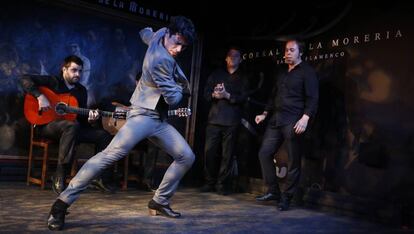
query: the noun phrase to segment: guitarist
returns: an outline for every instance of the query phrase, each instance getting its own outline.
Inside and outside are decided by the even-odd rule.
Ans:
[[[112,138],[110,134],[103,129],[93,128],[91,124],[100,117],[98,111],[94,110],[89,112],[89,116],[84,116],[78,115],[75,121],[60,119],[54,120],[44,125],[38,126],[38,133],[45,137],[59,141],[58,160],[56,171],[52,177],[52,188],[55,193],[60,194],[65,188],[65,183],[66,177],[70,171],[73,159],[75,143],[79,142],[94,143],[97,151],[101,151],[108,145]],[[83,67],[83,61],[78,57],[73,55],[65,58],[61,68],[61,73],[57,76],[25,75],[21,77],[21,83],[23,90],[27,93],[32,95],[37,98],[40,113],[47,111],[52,108],[51,103],[45,95],[40,92],[38,87],[43,86],[58,94],[68,93],[77,99],[80,108],[86,108],[87,104],[87,91],[85,87],[79,83]],[[99,189],[110,191],[108,187],[103,184],[101,180],[97,180],[93,182]]]
[[[78,199],[81,193],[96,175],[113,163],[125,157],[132,148],[139,142],[147,138],[173,157],[174,160],[167,170],[160,185],[148,205],[150,215],[159,214],[171,218],[179,218],[181,214],[172,210],[170,206],[170,200],[176,190],[181,179],[190,168],[195,160],[195,156],[190,147],[180,133],[163,118],[167,112],[169,106],[175,106],[180,102],[184,94],[189,92],[189,83],[175,58],[188,45],[192,42],[195,36],[194,24],[190,20],[182,16],[170,17],[170,25],[154,32],[151,28],[145,28],[140,31],[141,40],[148,46],[144,59],[142,69],[142,76],[130,100],[131,104],[131,109],[128,114],[126,122],[113,139],[107,148],[87,161],[70,183],[67,189],[63,191],[54,203],[48,216],[47,224],[50,230],[61,230],[64,225],[67,208]]]

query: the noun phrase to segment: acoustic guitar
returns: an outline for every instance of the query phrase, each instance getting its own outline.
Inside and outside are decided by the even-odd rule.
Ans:
[[[73,121],[76,119],[77,114],[85,115],[89,114],[90,109],[79,108],[77,99],[69,93],[57,94],[53,91],[46,87],[42,86],[39,87],[39,91],[46,96],[49,101],[51,107],[48,111],[43,111],[39,110],[38,100],[33,96],[29,94],[25,94],[24,107],[24,114],[27,120],[32,124],[41,125],[46,124],[50,122],[55,120],[62,119]],[[126,111],[118,112],[111,112],[98,110],[99,114],[104,117],[126,119]]]
[[[77,99],[69,93],[57,94],[48,88],[43,86],[39,87],[39,91],[47,97],[52,108],[46,111],[39,111],[38,100],[33,96],[29,94],[25,94],[24,109],[24,113],[27,120],[32,124],[42,125],[58,119],[63,119],[73,121],[76,119],[77,114],[84,115],[88,115],[91,109],[83,108],[79,108]],[[99,113],[102,117],[103,128],[113,134],[117,132],[124,123],[127,115],[128,109],[113,112],[98,110]],[[191,115],[191,108],[179,108],[174,110],[168,110],[168,116],[173,116],[186,117]]]

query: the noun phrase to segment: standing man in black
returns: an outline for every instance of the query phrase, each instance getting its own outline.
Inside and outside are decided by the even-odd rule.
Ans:
[[[246,98],[247,88],[247,79],[239,68],[239,66],[242,61],[240,48],[232,47],[227,51],[226,62],[226,69],[221,69],[214,71],[209,77],[204,92],[204,96],[207,101],[211,102],[211,106],[208,117],[208,124],[206,130],[205,157],[205,176],[206,184],[201,188],[201,192],[209,192],[217,190],[218,194],[227,195],[230,191],[230,177],[234,154],[234,149],[237,138],[237,131],[241,118],[242,106]],[[221,157],[217,154],[221,145]]]
[[[317,110],[319,89],[317,76],[313,68],[301,59],[304,47],[302,43],[296,40],[290,40],[286,42],[284,59],[287,66],[277,77],[277,85],[273,91],[265,110],[262,114],[256,116],[255,120],[257,124],[261,123],[271,111],[272,113],[267,126],[259,153],[259,157],[264,181],[268,188],[267,193],[261,196],[256,197],[256,201],[264,201],[275,200],[279,201],[278,209],[282,211],[288,210],[291,199],[298,186],[300,177],[301,159],[301,137],[306,130],[308,125],[309,119],[314,116]],[[283,193],[280,192],[276,174],[276,170],[272,158],[286,139],[289,162],[289,168],[286,187]]]

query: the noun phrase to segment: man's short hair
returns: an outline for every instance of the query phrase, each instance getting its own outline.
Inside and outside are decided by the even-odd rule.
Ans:
[[[296,38],[292,38],[290,39],[289,39],[285,42],[288,43],[286,42],[291,42],[291,41],[296,43],[299,49],[299,51],[302,55],[305,51],[306,47],[305,48],[305,43],[301,40]]]
[[[243,52],[242,52],[241,48],[235,45],[230,45],[232,46],[229,46],[227,50],[226,55],[227,56],[231,50],[235,50],[239,52],[240,53],[240,57],[241,56]]]
[[[168,27],[170,35],[172,35],[178,33],[182,35],[186,40],[188,44],[192,44],[195,38],[195,28],[193,22],[189,19],[183,16],[172,16],[170,19],[170,23]]]
[[[83,67],[84,63],[83,62],[78,56],[74,55],[71,55],[67,57],[64,60],[63,65],[62,63],[62,68],[65,67],[69,67],[72,62],[78,65]]]

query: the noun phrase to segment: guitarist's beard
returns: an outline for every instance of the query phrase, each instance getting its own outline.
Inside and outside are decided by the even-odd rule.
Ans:
[[[73,76],[75,77],[71,77],[64,79],[69,83],[67,84],[74,85],[80,81],[80,77],[78,76]]]

